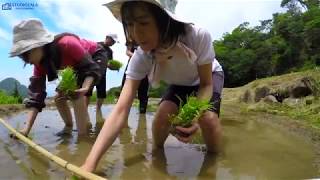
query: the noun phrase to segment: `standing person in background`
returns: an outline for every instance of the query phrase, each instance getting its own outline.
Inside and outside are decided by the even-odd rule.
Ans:
[[[74,108],[74,114],[79,135],[86,135],[88,130],[89,118],[84,96],[88,91],[92,85],[99,81],[101,76],[98,65],[91,60],[91,55],[95,53],[97,48],[97,43],[88,40],[82,39],[73,34],[67,33],[63,33],[55,36],[48,32],[43,26],[42,22],[38,19],[28,19],[20,22],[13,27],[13,45],[10,52],[10,57],[17,56],[23,60],[25,64],[30,64],[34,65],[33,75],[30,79],[29,92],[29,96],[24,102],[26,107],[30,109],[26,125],[20,132],[27,137],[38,114],[45,107],[46,89],[46,79],[52,81],[58,78],[58,71],[69,67],[73,68],[77,76],[77,83],[80,88],[75,91],[75,95],[71,97],[65,95],[58,90],[55,98],[55,104],[65,124],[65,128],[56,135],[71,134],[73,126],[71,111],[67,103],[68,100],[71,100]]]
[[[106,4],[109,9],[118,20],[122,22],[125,34],[127,39],[133,39],[139,46],[132,56],[126,73],[127,77],[119,98],[119,100],[106,120],[91,150],[82,167],[85,171],[93,171],[96,167],[103,154],[112,144],[116,139],[121,131],[125,126],[136,92],[142,79],[147,75],[152,85],[158,85],[161,79],[169,85],[169,86],[159,105],[155,115],[152,127],[153,143],[155,148],[163,148],[165,142],[169,134],[172,133],[178,140],[186,143],[192,141],[192,135],[200,128],[208,152],[215,153],[219,152],[221,145],[222,129],[219,118],[221,95],[224,79],[224,75],[221,67],[216,60],[210,33],[206,30],[176,17],[167,5],[173,0],[115,0]],[[195,94],[199,100],[208,100],[213,104],[213,108],[203,112],[197,120],[189,127],[176,126],[172,132],[169,117],[179,112],[179,107],[185,103],[188,96]],[[214,67],[215,62],[218,67]]]
[[[111,34],[111,33],[106,35],[105,40],[104,42],[98,42],[98,46],[97,53],[94,54],[92,58],[100,67],[101,72],[102,76],[100,81],[99,82],[96,86],[97,96],[96,108],[97,112],[101,112],[101,107],[106,97],[106,73],[108,66],[108,61],[112,59],[113,59],[113,52],[111,48],[110,47],[116,43],[117,41],[118,43],[118,38],[116,34]],[[88,107],[90,100],[91,95],[92,97],[92,92],[94,87],[92,87],[88,92],[86,95],[86,103]]]
[[[146,76],[145,78],[141,80],[138,90],[139,108],[140,115],[141,114],[145,114],[146,112],[147,107],[148,103],[148,92],[149,86],[148,77]],[[137,48],[137,44],[133,41],[130,41],[130,40],[126,42],[127,49],[126,51],[126,55],[129,57],[127,66],[126,67],[125,71],[127,70],[129,63],[130,60],[134,52]],[[126,78],[126,71],[123,76],[122,82],[122,86],[121,90],[123,88]]]

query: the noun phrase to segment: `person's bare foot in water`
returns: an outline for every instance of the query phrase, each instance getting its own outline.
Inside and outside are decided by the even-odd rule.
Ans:
[[[28,131],[27,129],[23,129],[19,130],[20,133],[26,137],[27,137],[29,132]]]
[[[72,134],[72,128],[73,130],[72,126],[65,126],[63,129],[55,134],[57,136],[68,136]]]
[[[89,166],[85,164],[83,164],[80,168],[85,171],[93,173],[92,172],[94,171],[94,167]]]

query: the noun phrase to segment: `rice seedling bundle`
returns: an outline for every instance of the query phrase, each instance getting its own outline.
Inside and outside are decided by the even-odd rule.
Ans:
[[[123,65],[120,61],[112,59],[113,60],[109,60],[108,63],[108,65],[109,69],[114,70],[120,71],[119,70],[122,66]]]
[[[187,98],[187,102],[181,108],[181,104],[180,106],[178,114],[174,115],[170,115],[170,116],[169,120],[172,126],[179,126],[188,127],[192,125],[194,121],[198,120],[198,119],[202,114],[203,112],[212,108],[213,107],[209,100],[201,100],[194,96],[190,96]]]
[[[68,67],[60,71],[59,72],[59,78],[60,82],[58,86],[58,90],[62,92],[63,94],[67,96],[71,96],[73,95],[75,90],[78,89],[77,81],[77,77],[74,70],[70,67]]]

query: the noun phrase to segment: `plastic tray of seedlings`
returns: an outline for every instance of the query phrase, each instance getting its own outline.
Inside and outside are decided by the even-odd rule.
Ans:
[[[120,69],[123,65],[120,61],[113,59],[112,59],[108,61],[108,67],[110,70],[114,70],[119,71]]]

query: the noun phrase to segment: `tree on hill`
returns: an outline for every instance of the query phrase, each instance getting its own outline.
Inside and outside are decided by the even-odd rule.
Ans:
[[[12,94],[13,97],[17,98],[18,102],[18,103],[22,103],[23,100],[21,96],[18,91],[18,85],[16,81],[15,86],[15,87]]]
[[[277,13],[273,14],[273,18],[269,20],[263,20],[260,25],[253,27],[249,27],[249,23],[246,22],[241,24],[230,33],[224,34],[222,39],[213,42],[217,58],[222,65],[225,71],[225,87],[232,87],[240,86],[257,79],[275,75],[279,75],[290,72],[314,68],[315,66],[320,64],[320,0],[283,0],[280,6],[289,9],[284,13]]]

